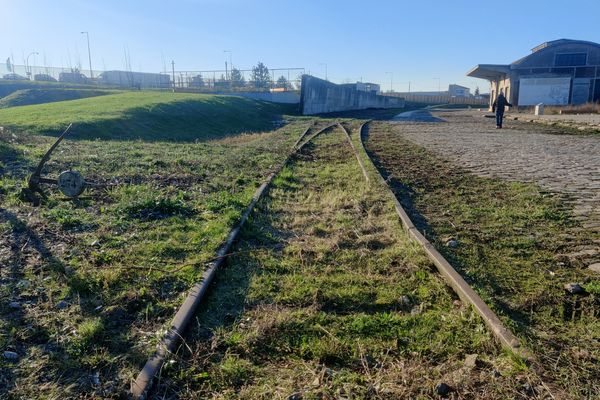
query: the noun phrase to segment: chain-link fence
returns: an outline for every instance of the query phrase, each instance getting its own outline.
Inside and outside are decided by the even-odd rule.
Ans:
[[[304,73],[304,68],[287,68],[263,69],[256,71],[252,69],[240,70],[236,69],[196,71],[173,71],[156,73],[115,70],[104,71],[75,68],[36,66],[32,65],[14,65],[8,62],[0,64],[0,81],[39,81],[121,88],[152,89],[181,89],[212,92],[219,91],[274,91],[296,90],[300,88],[301,77]]]
[[[305,68],[279,68],[263,70],[259,73],[253,69],[239,70],[234,68],[233,70],[180,71],[171,72],[175,88],[182,88],[199,89],[209,91],[220,91],[224,90],[245,91],[270,90],[274,89],[287,90],[297,90],[300,88],[301,78],[305,71]]]

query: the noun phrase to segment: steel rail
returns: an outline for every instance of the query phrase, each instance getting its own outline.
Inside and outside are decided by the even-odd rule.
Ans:
[[[255,192],[252,199],[238,223],[230,232],[225,243],[221,245],[214,260],[204,272],[201,280],[192,287],[183,303],[180,307],[172,321],[169,329],[159,342],[155,351],[150,357],[131,386],[131,393],[134,399],[144,399],[151,388],[154,378],[160,371],[168,355],[174,352],[197,308],[206,294],[218,270],[230,253],[230,249],[237,238],[243,226],[249,217],[255,206],[268,189],[273,180],[301,149],[322,133],[337,125],[331,124],[319,130],[309,139],[298,147],[294,146],[291,152],[280,166],[268,176],[266,180]],[[301,138],[306,136],[312,125],[302,133]]]
[[[338,123],[338,126],[342,128],[342,129],[345,133],[348,141],[354,153],[359,164],[366,181],[367,183],[371,182],[367,171],[363,162],[360,157],[359,153],[356,148],[353,142],[350,134],[346,127],[344,126],[340,123]],[[361,124],[361,128],[362,130],[362,126]]]
[[[360,126],[359,131],[359,139],[362,149],[374,168],[382,184],[386,187],[394,202],[395,209],[402,223],[404,230],[408,233],[409,237],[421,245],[424,249],[429,258],[434,264],[439,272],[444,278],[448,284],[463,301],[472,305],[501,345],[524,359],[531,360],[531,356],[528,350],[522,345],[517,337],[508,329],[504,325],[498,317],[464,279],[441,254],[418,230],[404,209],[386,180],[381,174],[366,149],[364,144],[365,128],[371,121],[367,121]]]

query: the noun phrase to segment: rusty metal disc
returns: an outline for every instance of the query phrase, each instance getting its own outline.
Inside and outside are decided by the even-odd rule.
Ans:
[[[76,197],[80,195],[83,191],[85,187],[85,181],[83,177],[79,172],[75,171],[63,171],[59,176],[57,181],[59,189],[65,196],[70,197]]]

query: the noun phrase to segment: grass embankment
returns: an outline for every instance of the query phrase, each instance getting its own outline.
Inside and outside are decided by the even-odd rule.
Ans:
[[[390,124],[372,123],[367,145],[374,154],[396,193],[425,234],[482,296],[487,303],[499,313],[514,332],[527,341],[534,351],[545,380],[561,386],[564,395],[576,398],[594,398],[600,395],[600,388],[597,378],[600,374],[600,321],[600,285],[586,265],[569,259],[564,255],[600,239],[579,227],[558,197],[543,192],[534,185],[478,177],[406,140]],[[571,282],[581,282],[588,292],[587,296],[566,295],[562,285]],[[447,247],[446,242],[451,238],[458,240],[458,248]]]
[[[280,120],[283,113],[293,111],[289,106],[284,106],[237,97],[159,92],[128,92],[70,101],[34,105],[0,110],[0,126],[5,126],[16,132],[27,132],[37,134],[59,134],[70,123],[74,123],[70,138],[87,139],[134,140],[163,140],[184,141],[209,139],[242,132],[267,130],[273,128],[273,121]]]
[[[79,170],[88,179],[116,184],[108,189],[88,191],[79,201],[62,201],[56,189],[48,190],[49,199],[36,209],[18,198],[25,179],[54,139],[38,135],[2,133],[0,140],[0,398],[123,398],[132,380],[153,350],[162,330],[170,321],[192,283],[196,282],[259,185],[276,165],[282,161],[307,123],[301,120],[271,132],[232,136],[212,141],[189,143],[138,141],[95,141],[66,139],[55,151],[43,174],[53,176],[68,168]],[[214,123],[187,126],[195,137],[210,137],[225,130],[226,121],[216,127]],[[246,103],[233,98],[206,98],[192,95],[192,101],[203,107],[229,101],[240,106]],[[103,96],[118,104],[127,98],[149,105],[137,96]],[[241,119],[234,119],[231,134],[243,128]],[[215,118],[239,112],[215,109]],[[3,357],[5,351],[16,353],[16,361]],[[185,117],[187,122],[202,120],[192,115]],[[70,113],[77,113],[63,104],[55,103]],[[245,112],[254,115],[262,105]],[[261,122],[250,121],[251,128],[259,127]],[[260,118],[266,125],[269,117]]]
[[[84,89],[63,89],[49,88],[47,89],[30,89],[18,90],[0,99],[0,109],[19,106],[39,104],[79,99],[104,95],[115,93],[115,91]]]
[[[258,204],[251,223],[244,231],[236,252],[217,278],[216,285],[199,314],[193,330],[178,353],[163,369],[156,393],[164,398],[315,399],[346,398],[430,398],[435,396],[435,386],[443,381],[451,385],[460,397],[514,397],[525,391],[518,381],[529,377],[509,357],[501,353],[476,313],[456,299],[439,275],[433,272],[430,263],[418,245],[410,241],[401,228],[389,197],[379,186],[366,184],[343,133],[337,129],[318,138],[277,177],[267,197]]]

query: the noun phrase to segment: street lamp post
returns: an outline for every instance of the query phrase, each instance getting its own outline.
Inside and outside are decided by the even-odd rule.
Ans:
[[[232,56],[233,52],[230,50],[223,50],[223,53],[229,53],[229,70],[232,71],[233,71],[233,65]]]
[[[328,72],[327,63],[319,63],[319,65],[324,65],[325,67],[325,80],[328,81]]]
[[[393,92],[393,72],[385,72],[386,74],[390,74],[390,93]]]
[[[93,79],[93,73],[92,68],[91,55],[89,37],[89,33],[86,31],[84,31],[80,33],[82,34],[86,34],[88,51],[89,66],[90,72],[90,79]]]
[[[29,65],[29,57],[32,55],[39,55],[39,53],[34,51],[29,54],[28,55],[26,59],[26,73],[31,81],[31,75],[32,75],[30,66]]]
[[[434,80],[437,80],[438,82],[438,94],[441,94],[441,81],[439,77],[435,78],[431,78]]]

